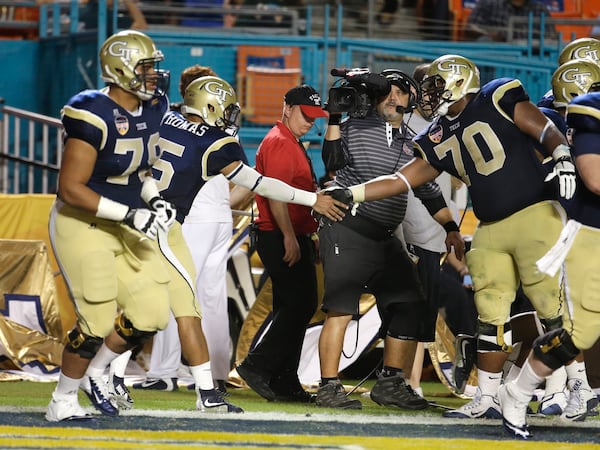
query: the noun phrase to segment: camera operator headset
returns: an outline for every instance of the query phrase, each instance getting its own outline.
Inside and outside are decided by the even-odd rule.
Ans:
[[[322,379],[316,401],[318,406],[360,408],[360,401],[346,399],[338,377],[338,369],[343,347],[344,333],[350,320],[357,316],[360,296],[366,292],[374,293],[382,323],[380,336],[385,339],[383,368],[370,396],[376,403],[410,409],[422,409],[428,406],[427,401],[417,395],[406,382],[404,373],[410,373],[417,342],[424,337],[425,328],[421,320],[425,310],[424,298],[416,273],[416,267],[410,260],[401,242],[393,236],[393,232],[404,217],[407,201],[406,194],[355,205],[341,222],[331,222],[322,219],[319,231],[321,257],[325,274],[325,289],[322,309],[326,315],[319,346]],[[402,119],[404,114],[415,109],[418,101],[418,87],[411,77],[398,70],[388,69],[379,74],[372,74],[367,69],[333,70],[332,75],[343,76],[344,80],[330,90],[327,108],[330,114],[322,155],[327,170],[337,172],[331,188],[346,187],[367,181],[378,176],[391,174],[413,159],[412,134]],[[454,223],[437,183],[428,183],[413,190],[416,196],[421,198],[431,215],[442,224]],[[348,117],[342,121],[340,113],[346,113]]]

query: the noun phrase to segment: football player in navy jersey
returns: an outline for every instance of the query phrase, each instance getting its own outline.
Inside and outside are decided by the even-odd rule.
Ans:
[[[572,197],[575,187],[574,168],[565,136],[533,105],[519,80],[506,78],[494,80],[480,88],[479,71],[471,61],[459,55],[445,55],[432,62],[426,77],[421,84],[422,96],[425,106],[438,116],[429,127],[414,139],[419,155],[393,175],[348,188],[345,192],[331,194],[357,202],[378,199],[410,190],[446,171],[459,178],[468,186],[475,214],[480,220],[467,256],[467,263],[472,277],[478,314],[478,391],[472,401],[457,410],[445,412],[444,416],[467,418],[483,417],[500,418],[501,414],[496,395],[502,377],[502,367],[513,344],[509,320],[510,308],[520,283],[547,329],[559,327],[562,310],[562,294],[559,276],[549,277],[538,272],[535,263],[550,247],[560,233],[564,222],[564,211],[554,199],[557,194],[545,180],[558,178],[560,195],[566,198]],[[545,152],[556,160],[553,170],[547,177],[534,150],[536,140],[541,143]]]
[[[160,131],[161,158],[154,164],[153,169],[161,195],[177,208],[176,221],[165,240],[161,233],[158,239],[160,249],[170,263],[171,281],[171,309],[177,321],[183,355],[188,362],[196,385],[198,409],[210,410],[217,406],[228,412],[241,412],[241,408],[234,406],[223,400],[219,393],[215,393],[206,340],[201,327],[201,315],[195,295],[195,270],[192,256],[182,234],[181,226],[200,188],[211,178],[223,173],[229,181],[266,197],[310,207],[334,221],[343,218],[345,204],[328,196],[294,188],[276,179],[263,176],[247,165],[247,158],[236,136],[238,131],[240,110],[235,92],[228,82],[214,76],[205,76],[192,81],[186,88],[181,111],[171,111],[164,118]]]
[[[585,91],[571,100],[566,107],[566,121],[572,143],[572,151],[577,171],[577,190],[573,198],[566,205],[569,220],[557,243],[537,264],[538,268],[549,275],[554,275],[564,262],[565,277],[567,281],[566,300],[568,306],[565,310],[562,328],[553,330],[538,338],[529,357],[517,379],[501,387],[498,393],[505,422],[522,431],[515,436],[525,438],[529,436],[526,418],[527,405],[535,388],[551,373],[566,365],[569,374],[579,368],[585,374],[581,351],[591,348],[600,336],[600,316],[597,308],[592,306],[600,303],[600,298],[596,287],[599,265],[597,253],[600,248],[600,189],[598,174],[600,170],[600,118],[600,72],[595,64],[581,60],[579,64],[567,63],[560,66],[557,72],[564,72],[565,68],[579,71],[579,86],[568,88],[568,92]],[[568,420],[582,421],[589,415],[595,415],[598,399],[584,378],[569,379],[570,396],[568,405],[562,417]]]
[[[119,412],[110,401],[102,375],[104,368],[91,370],[90,361],[98,352],[106,336],[106,352],[118,354],[145,340],[167,325],[169,307],[167,287],[169,281],[162,258],[153,248],[151,241],[174,220],[174,210],[158,196],[151,195],[157,191],[149,169],[159,156],[159,126],[168,107],[167,91],[169,74],[157,67],[164,58],[151,39],[143,33],[127,30],[111,36],[103,43],[100,52],[102,76],[109,86],[101,90],[86,90],[72,97],[62,110],[62,121],[65,132],[65,145],[58,182],[58,194],[50,216],[50,236],[55,254],[70,291],[77,314],[77,323],[68,336],[62,358],[61,373],[46,414],[48,422],[86,418],[87,414],[78,403],[77,393],[86,373],[89,380],[88,394],[97,408],[107,415],[115,415]],[[110,334],[114,327],[118,332]]]
[[[575,39],[566,45],[561,51],[558,58],[558,65],[561,66],[569,61],[576,60],[590,60],[600,65],[600,40],[589,37],[585,37],[583,38]],[[555,108],[553,91],[551,88],[537,103],[537,107],[553,109]]]

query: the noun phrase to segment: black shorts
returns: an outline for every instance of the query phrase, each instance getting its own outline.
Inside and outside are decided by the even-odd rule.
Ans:
[[[324,274],[324,295],[322,308],[323,312],[334,312],[353,315],[358,314],[359,299],[363,293],[371,293],[375,296],[379,311],[385,311],[392,303],[423,301],[423,294],[419,283],[415,265],[411,262],[401,242],[396,237],[390,237],[384,240],[371,239],[339,223],[327,223],[319,229],[320,251]]]

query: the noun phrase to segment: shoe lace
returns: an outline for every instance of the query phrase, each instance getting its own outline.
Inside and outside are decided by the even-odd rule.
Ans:
[[[470,410],[478,408],[481,404],[483,396],[482,392],[478,387],[472,400],[468,403],[462,406],[461,409],[466,410]]]
[[[571,386],[568,404],[568,408],[574,410],[583,408],[584,404],[584,400],[581,394],[581,390],[582,382],[579,380],[575,380],[572,387]]]

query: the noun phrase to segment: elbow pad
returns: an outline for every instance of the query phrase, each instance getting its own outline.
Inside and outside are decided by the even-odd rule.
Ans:
[[[342,146],[341,139],[338,139],[330,141],[326,140],[323,142],[322,153],[322,157],[325,167],[327,171],[335,171],[340,169],[346,166],[347,164],[343,150]]]
[[[439,211],[447,206],[444,198],[441,193],[438,197],[426,199],[421,199],[422,202],[431,216],[435,215]]]

